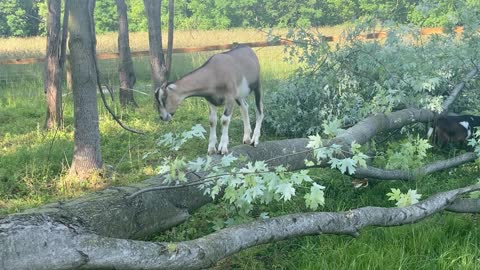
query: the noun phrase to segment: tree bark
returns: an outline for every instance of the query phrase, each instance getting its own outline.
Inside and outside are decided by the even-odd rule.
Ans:
[[[94,48],[96,44],[93,18],[94,0],[86,1],[70,1],[70,14],[69,27],[70,37],[69,41],[70,57],[70,61],[72,73],[72,81],[74,105],[74,124],[75,128],[74,137],[74,153],[70,173],[83,179],[88,177],[94,172],[102,168],[102,164],[99,129],[99,122],[96,91],[97,84]]]
[[[169,14],[168,21],[168,35],[167,46],[166,65],[166,69],[167,71],[165,77],[166,75],[166,80],[168,80],[170,75],[172,61],[173,51],[173,43],[174,23],[174,0],[169,0],[168,11],[168,16]]]
[[[47,5],[48,12],[47,23],[47,42],[46,53],[45,76],[45,83],[44,83],[47,107],[46,118],[44,127],[47,129],[60,128],[62,125],[62,102],[61,79],[61,67],[59,59],[60,55],[60,46],[61,42],[60,29],[61,5],[61,0],[48,0]]]
[[[456,167],[462,164],[475,161],[478,157],[474,152],[470,152],[445,160],[437,161],[415,169],[406,171],[404,170],[386,170],[373,167],[357,168],[355,173],[355,177],[362,178],[373,178],[383,180],[415,180],[418,178],[438,171]]]
[[[162,85],[162,83],[166,81],[167,69],[165,63],[165,56],[163,50],[162,38],[161,25],[161,0],[144,0],[145,11],[147,15],[148,25],[149,49],[150,55],[151,77],[153,84],[153,91]]]
[[[124,0],[116,0],[118,17],[119,31],[118,40],[119,62],[119,69],[120,91],[119,89],[120,102],[122,106],[133,105],[131,106],[137,107],[132,90],[135,84],[136,80],[130,48],[129,43],[129,32],[128,25],[127,6]]]
[[[64,11],[62,29],[62,34],[60,52],[60,61],[59,59],[61,71],[62,72],[61,79],[67,81],[66,76],[66,51],[68,34],[68,30],[69,8],[69,4],[70,0],[65,0],[64,3]],[[71,90],[71,83],[70,86],[67,82],[67,89],[69,86]]]

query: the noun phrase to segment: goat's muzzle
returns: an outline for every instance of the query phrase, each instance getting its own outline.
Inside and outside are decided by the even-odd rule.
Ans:
[[[160,118],[162,121],[170,121],[172,117],[170,114],[168,114],[165,116],[161,115]]]

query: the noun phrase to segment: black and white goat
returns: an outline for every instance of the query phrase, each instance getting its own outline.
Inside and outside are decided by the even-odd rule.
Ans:
[[[222,134],[218,148],[218,152],[222,154],[228,154],[228,129],[235,102],[239,105],[244,126],[243,143],[258,146],[261,127],[263,119],[263,107],[260,89],[260,68],[258,59],[251,47],[239,46],[232,50],[214,55],[200,67],[174,82],[166,83],[155,91],[155,95],[161,120],[169,121],[182,101],[189,97],[203,97],[209,102],[210,114],[209,118],[210,124],[210,132],[208,150],[209,154],[217,153],[216,145],[217,141],[216,131],[217,119],[217,106],[225,105],[224,112],[221,118],[222,128]],[[254,93],[256,106],[256,123],[252,138],[251,129],[246,98],[252,91]]]
[[[437,119],[436,120],[433,127],[430,128],[427,135],[429,137],[433,135],[433,142],[439,145],[439,146],[443,146],[449,143],[462,143],[466,141],[471,137],[474,132],[474,128],[480,126],[480,116],[468,115],[461,115],[457,116],[443,116]]]

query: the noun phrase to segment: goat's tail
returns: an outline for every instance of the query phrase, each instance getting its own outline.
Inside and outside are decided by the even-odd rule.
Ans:
[[[263,114],[263,105],[262,100],[261,89],[260,80],[257,80],[256,82],[250,85],[250,87],[254,93],[256,107],[257,111],[261,114]]]

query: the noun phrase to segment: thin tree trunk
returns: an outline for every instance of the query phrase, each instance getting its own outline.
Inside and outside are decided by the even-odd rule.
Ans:
[[[73,74],[72,79],[74,106],[74,124],[75,128],[74,139],[74,154],[70,173],[83,179],[88,177],[95,171],[102,167],[102,163],[99,130],[99,122],[96,91],[97,84],[94,48],[96,44],[93,22],[93,12],[95,0],[87,0],[85,1],[74,1],[70,2],[70,14],[69,27],[70,35],[69,44],[71,69]]]
[[[146,15],[147,13],[148,26],[149,46],[150,56],[151,76],[153,84],[153,91],[159,87],[166,81],[167,69],[165,63],[165,57],[163,51],[162,39],[161,26],[161,0],[143,0],[144,4]]]
[[[135,101],[132,89],[135,84],[136,80],[131,53],[129,45],[129,34],[128,25],[127,6],[124,0],[116,0],[118,17],[119,29],[118,42],[119,60],[119,68],[120,90],[119,89],[120,102],[122,106],[132,105],[136,107],[138,106]]]
[[[166,78],[168,81],[170,75],[171,69],[173,50],[173,43],[174,23],[174,0],[169,0],[168,15],[169,15],[168,22],[168,35],[167,48],[166,63],[166,67],[167,71],[166,74]]]
[[[61,0],[48,0],[47,37],[46,59],[45,70],[45,90],[47,106],[47,111],[45,125],[45,129],[51,129],[62,126],[62,98],[60,81],[61,83],[61,68],[59,60],[61,39],[60,34]]]
[[[60,58],[59,63],[60,61],[61,75],[61,79],[64,80],[66,75],[66,52],[68,33],[68,28],[69,8],[69,4],[70,0],[65,0],[64,3],[64,13],[63,17],[62,34],[60,52]],[[69,85],[67,83],[67,89]]]

